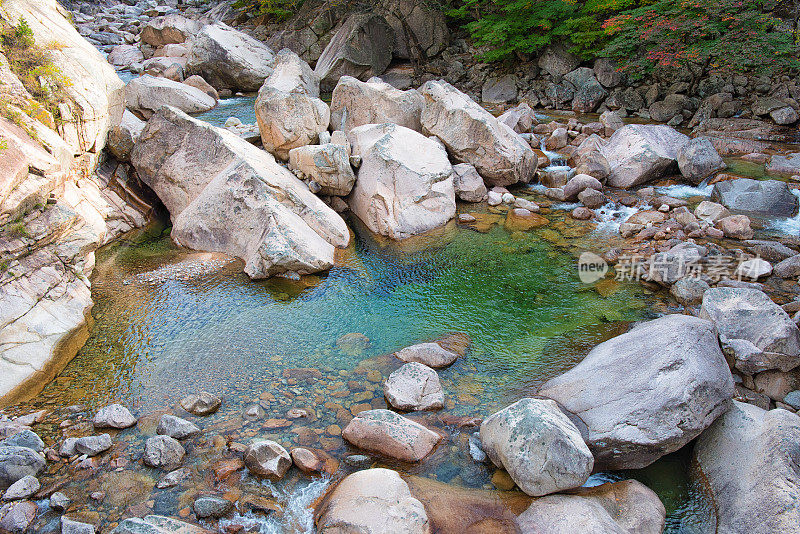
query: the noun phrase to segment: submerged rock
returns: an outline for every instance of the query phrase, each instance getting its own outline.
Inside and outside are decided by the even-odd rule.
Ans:
[[[633,480],[625,480],[613,483],[608,483],[591,488],[582,488],[570,494],[550,495],[534,500],[530,507],[517,518],[521,534],[662,534],[665,524],[666,510],[656,494],[640,482]]]
[[[429,410],[442,408],[444,403],[444,396],[437,372],[429,367],[419,363],[414,362],[405,364],[398,369],[391,373],[384,385],[384,394],[390,405],[397,409],[410,411],[415,410]]]
[[[65,516],[61,516],[61,534],[95,534],[97,529],[94,525],[87,523],[76,521]]]
[[[588,431],[587,444],[595,455],[595,470],[641,468],[689,443],[727,409],[733,394],[733,380],[727,363],[720,349],[715,328],[710,321],[682,315],[669,315],[637,326],[629,332],[598,345],[573,369],[545,383],[539,391],[540,395],[553,399],[584,422]]]
[[[529,495],[540,496],[580,486],[586,481],[592,472],[593,458],[579,431],[554,401],[528,398],[519,401],[490,416],[481,424],[480,433],[482,448],[495,465],[505,469],[520,489]]]
[[[421,502],[413,497],[407,484],[397,472],[388,469],[377,468],[363,470],[349,475],[337,485],[335,489],[326,496],[315,511],[315,525],[320,533],[336,533],[355,532],[367,534],[431,534],[431,529],[425,509]]]
[[[348,442],[364,450],[377,452],[389,457],[409,462],[416,462],[428,455],[442,438],[438,434],[415,422],[394,412],[383,409],[362,411],[354,418],[350,422],[343,431],[342,435]]]
[[[745,373],[752,374],[771,369],[789,371],[800,365],[800,329],[786,312],[763,292],[756,289],[718,287],[705,291],[700,316],[713,322],[719,334],[722,345],[734,358],[734,366]]]
[[[102,408],[97,412],[93,420],[93,426],[96,428],[107,428],[122,429],[131,427],[137,424],[137,420],[130,412],[127,408],[119,404],[113,404]]]
[[[196,435],[200,433],[201,429],[197,426],[189,421],[169,414],[166,414],[161,416],[156,430],[157,434],[169,436],[176,439],[182,439]]]
[[[369,124],[393,123],[421,133],[422,129],[420,121],[424,100],[417,90],[411,89],[404,91],[399,90],[377,78],[364,82],[350,76],[343,76],[338,82],[331,96],[331,124],[333,128],[347,133],[354,128]]]
[[[755,406],[734,401],[732,407],[701,435],[694,448],[694,457],[702,477],[702,484],[711,491],[712,502],[716,505],[717,532],[732,533],[768,532],[772,534],[787,534],[796,532],[800,521],[800,417],[782,409],[766,411]]]
[[[181,407],[188,412],[198,416],[206,416],[215,413],[221,405],[222,400],[220,397],[207,392],[201,392],[198,394],[191,394],[183,398],[180,402]]]
[[[79,454],[84,454],[90,457],[95,456],[111,448],[112,444],[111,438],[109,434],[100,434],[102,435],[88,436],[79,438],[75,440],[74,445],[75,452]]]
[[[110,534],[210,534],[210,532],[202,527],[167,517],[155,515],[148,515],[143,518],[131,518],[121,521],[117,527]]]
[[[202,496],[194,500],[193,509],[197,518],[218,518],[227,515],[233,508],[233,503],[226,499],[220,497],[210,496]]]
[[[396,239],[401,239],[420,234],[444,225],[455,216],[456,209],[453,171],[445,150],[440,144],[408,128],[391,124],[361,126],[350,131],[348,137],[352,145],[353,154],[362,158],[355,187],[348,201],[351,210],[374,232]]]
[[[287,169],[278,164],[272,156],[226,130],[208,125],[171,108],[163,108],[149,121],[134,150],[131,159],[142,180],[154,190],[170,212],[173,223],[172,238],[178,243],[193,249],[220,252],[243,258],[246,272],[251,278],[262,278],[285,273],[304,274],[326,270],[333,265],[335,247],[345,247],[349,241],[349,231],[342,218],[317,197]]]
[[[429,81],[419,89],[425,100],[421,121],[424,133],[438,137],[445,145],[453,158],[459,162],[472,164],[489,185],[508,185],[520,182],[529,183],[536,172],[538,159],[528,144],[515,132],[463,93],[444,81]]]
[[[417,362],[433,368],[441,368],[449,366],[459,357],[458,353],[444,348],[438,343],[431,342],[427,343],[421,343],[401,349],[394,354],[397,358],[405,362]]]

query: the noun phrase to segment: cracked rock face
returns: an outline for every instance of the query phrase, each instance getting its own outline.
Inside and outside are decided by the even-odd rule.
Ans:
[[[714,326],[710,321],[682,315],[670,315],[638,325],[629,332],[598,345],[573,369],[545,383],[538,394],[554,400],[585,423],[588,431],[586,441],[595,458],[596,470],[639,468],[649,465],[662,456],[680,448],[696,437],[729,407],[733,392],[733,381],[729,367],[721,351]]]
[[[350,131],[348,137],[352,145],[353,154],[362,158],[354,190],[348,200],[351,210],[374,232],[397,240],[420,234],[444,225],[455,216],[456,208],[452,166],[442,145],[408,128],[391,124],[361,126]]]
[[[196,250],[220,252],[245,260],[244,272],[253,278],[262,278],[285,273],[306,274],[326,270],[333,265],[335,247],[345,247],[349,241],[349,231],[342,218],[326,205],[286,168],[278,164],[273,157],[228,131],[208,125],[172,108],[162,108],[148,123],[132,153],[132,161],[143,181],[153,189],[168,209],[173,221],[172,237],[180,244]]]
[[[554,401],[525,398],[490,416],[481,424],[480,435],[483,449],[494,464],[507,470],[514,482],[526,493],[533,496],[540,496],[581,486],[591,474],[594,460],[578,429],[560,409]]]
[[[489,185],[511,185],[519,182],[528,183],[533,177],[537,167],[538,159],[528,144],[506,124],[501,122],[463,93],[448,83],[441,81],[428,81],[419,90],[425,100],[421,121],[424,134],[436,136],[442,141],[453,158],[459,162],[472,164]]]

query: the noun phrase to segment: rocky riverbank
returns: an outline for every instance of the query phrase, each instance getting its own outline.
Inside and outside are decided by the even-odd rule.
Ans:
[[[391,244],[458,224],[458,231],[488,232],[500,224],[514,242],[546,228],[549,241],[561,244],[565,228],[597,239],[575,252],[582,281],[602,295],[613,282],[634,281],[667,300],[655,316],[596,344],[578,364],[496,411],[481,410],[479,392],[460,392],[459,373],[473,355],[469,335],[458,334],[403,347],[352,370],[293,368],[233,418],[214,419],[229,401],[199,388],[159,411],[137,414],[133,406],[58,406],[32,412],[26,405],[10,406],[0,420],[0,483],[5,489],[0,528],[10,532],[257,532],[268,519],[283,516],[285,531],[358,532],[663,532],[668,511],[647,485],[609,473],[644,469],[672,453],[691,452],[696,466],[689,475],[714,505],[707,531],[792,533],[800,520],[800,416],[800,240],[768,230],[773,223],[797,218],[800,156],[790,124],[798,120],[791,81],[738,79],[700,82],[697,96],[682,85],[627,87],[599,60],[589,69],[562,50],[551,49],[537,61],[545,76],[467,77],[452,61],[444,80],[430,74],[454,52],[444,20],[416,3],[407,15],[417,40],[395,30],[401,3],[313,27],[305,42],[260,24],[246,34],[224,23],[233,13],[221,6],[71,3],[77,33],[57,3],[5,0],[0,10],[7,25],[26,19],[37,42],[59,41],[53,61],[71,82],[57,122],[25,112],[33,99],[10,67],[0,71],[20,124],[2,121],[2,276],[3,314],[0,347],[5,402],[33,395],[58,372],[92,304],[90,286],[95,250],[148,220],[152,205],[164,206],[171,220],[170,239],[186,249],[226,254],[252,279],[281,277],[292,284],[340,264],[354,236],[344,217],[354,217]],[[452,457],[449,453],[493,474],[485,489],[468,489],[412,475]],[[255,125],[213,126],[191,116],[217,107],[228,96],[254,92]],[[270,483],[303,484],[311,497],[295,512]],[[336,350],[358,356],[371,342],[363,333],[338,337]],[[429,63],[412,74],[396,61],[412,59],[421,48]],[[542,115],[541,105],[597,115]],[[760,166],[756,180],[735,173],[743,162]],[[493,114],[470,96],[481,84],[481,101],[504,105]],[[111,65],[141,75],[122,85]],[[452,396],[471,406],[468,415],[454,416]],[[631,115],[668,124],[638,124]],[[107,62],[89,42],[108,52]]]

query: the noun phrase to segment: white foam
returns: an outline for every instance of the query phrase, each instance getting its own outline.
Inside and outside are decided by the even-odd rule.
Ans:
[[[770,229],[774,230],[783,235],[800,236],[800,211],[798,214],[791,218],[781,217],[770,220],[767,226]],[[800,199],[800,189],[791,188],[790,191]]]
[[[688,198],[700,196],[709,197],[713,189],[713,185],[708,183],[708,180],[705,180],[696,186],[684,184],[679,184],[667,186],[659,186],[655,187],[656,191],[663,195],[666,195],[675,198]]]
[[[610,202],[594,210],[598,217],[599,223],[596,228],[595,232],[618,232],[620,225],[626,221],[636,213],[642,210],[651,209],[649,205],[637,207],[629,207]]]
[[[313,534],[315,531],[314,527],[312,503],[324,494],[330,483],[330,478],[322,477],[296,486],[290,491],[275,489],[270,482],[266,481],[265,484],[273,489],[273,494],[284,511],[281,517],[264,516],[250,512],[243,514],[236,513],[231,519],[220,519],[219,526],[221,531],[226,527],[232,525],[241,525],[250,531],[256,531],[260,534]]]

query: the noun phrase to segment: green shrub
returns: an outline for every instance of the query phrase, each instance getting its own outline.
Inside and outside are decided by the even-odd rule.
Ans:
[[[570,0],[454,0],[448,14],[462,22],[481,51],[480,58],[489,62],[537,52],[554,41],[562,41],[576,54],[584,58],[607,57],[614,59],[635,79],[653,73],[666,74],[689,66],[693,72],[702,74],[718,71],[741,71],[770,74],[780,70],[793,70],[799,67],[797,42],[791,30],[781,30],[780,21],[768,12],[765,0]]]

